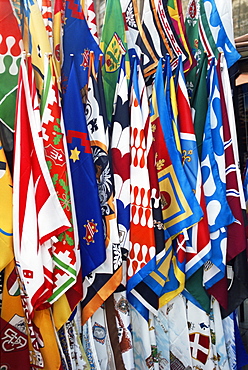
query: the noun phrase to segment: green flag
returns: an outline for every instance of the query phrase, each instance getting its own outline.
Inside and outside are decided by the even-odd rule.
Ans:
[[[190,0],[187,10],[185,22],[185,26],[187,37],[193,53],[198,65],[202,57],[206,53],[209,61],[214,55],[218,59],[218,50],[211,32],[207,18],[204,6],[204,0]],[[197,70],[197,66],[188,73],[187,78],[187,83],[189,90],[195,89],[194,88]]]
[[[106,100],[107,116],[110,123],[111,121],[113,106],[114,96],[121,60],[122,55],[126,53],[126,60],[128,63],[128,58],[127,47],[124,23],[120,2],[119,0],[107,0],[105,17],[103,27],[101,39],[100,46],[104,54],[103,74],[104,90]]]

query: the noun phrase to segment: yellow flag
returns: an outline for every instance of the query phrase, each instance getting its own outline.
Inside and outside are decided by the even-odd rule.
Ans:
[[[0,144],[0,256],[1,254],[0,263],[0,271],[2,271],[10,262],[13,258],[13,235],[12,212],[12,181],[9,169],[1,141]]]

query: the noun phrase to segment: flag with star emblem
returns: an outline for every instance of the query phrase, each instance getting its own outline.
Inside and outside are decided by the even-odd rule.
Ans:
[[[104,235],[102,218],[95,171],[84,111],[80,93],[80,89],[76,74],[76,70],[73,59],[70,75],[68,82],[68,88],[64,96],[63,103],[63,111],[69,156],[76,213],[82,266],[82,273],[83,277],[88,275],[105,260],[106,255],[104,239]],[[76,108],[71,110],[72,105]]]

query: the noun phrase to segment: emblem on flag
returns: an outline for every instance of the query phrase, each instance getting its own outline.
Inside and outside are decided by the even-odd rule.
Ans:
[[[106,63],[106,71],[109,72],[115,72],[119,68],[121,60],[121,56],[125,54],[126,50],[123,44],[121,39],[116,32],[115,32],[112,38],[109,43],[105,54],[106,60],[105,65]]]
[[[95,221],[92,219],[91,221],[87,220],[87,224],[83,226],[86,228],[86,233],[85,237],[82,238],[85,239],[88,246],[91,242],[93,243],[95,242],[94,238],[94,234],[98,231],[96,227],[97,227],[97,223],[92,222]]]
[[[52,159],[56,166],[57,165],[62,166],[65,164],[66,160],[65,161],[65,156],[62,150],[56,148],[50,144],[49,145],[45,147],[46,155],[48,157],[51,159]]]
[[[85,70],[89,65],[90,51],[89,49],[84,49],[84,53],[81,53],[81,54],[83,58],[82,64],[80,66],[84,67]]]
[[[199,361],[204,364],[206,363],[208,358],[210,346],[210,341],[209,336],[204,335],[196,332],[197,333],[193,333],[189,334],[190,344],[191,354],[192,358],[193,358]]]
[[[93,327],[93,336],[96,341],[102,344],[104,344],[106,336],[106,329],[101,325],[95,322],[94,326]]]
[[[193,26],[197,23],[197,20],[199,16],[199,1],[195,0],[192,0],[189,4],[188,8],[187,17],[187,22]]]

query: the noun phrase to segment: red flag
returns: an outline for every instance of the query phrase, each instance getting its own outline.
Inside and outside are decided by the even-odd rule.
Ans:
[[[70,224],[60,204],[51,179],[44,156],[44,149],[42,139],[39,109],[33,75],[28,75],[24,59],[22,59],[20,69],[17,99],[16,129],[15,134],[13,191],[14,237],[14,249],[16,261],[20,277],[24,287],[27,298],[29,313],[32,315],[34,308],[38,308],[51,294],[52,290],[52,260],[50,252],[53,244],[52,239],[68,228]],[[30,73],[31,64],[29,64],[29,71]],[[32,84],[30,90],[29,83]]]

